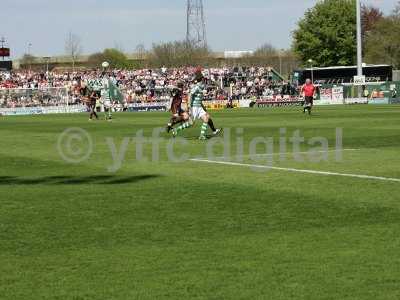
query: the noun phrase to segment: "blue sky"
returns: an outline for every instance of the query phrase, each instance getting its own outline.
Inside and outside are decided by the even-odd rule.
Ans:
[[[154,42],[177,40],[184,39],[186,31],[185,14],[186,0],[50,0],[1,0],[0,19],[0,36],[6,36],[15,58],[27,52],[29,42],[32,44],[31,53],[40,56],[64,54],[65,38],[70,31],[80,36],[84,53],[92,53],[108,47],[118,47],[127,52],[134,52],[137,45],[142,43],[149,49]],[[204,0],[208,42],[212,49],[217,51],[230,50],[251,50],[264,43],[268,42],[279,48],[288,48],[291,43],[291,32],[296,28],[296,24],[306,10],[314,5],[318,0]],[[397,0],[361,0],[367,4],[372,4],[382,9],[385,13],[389,13],[396,4]]]

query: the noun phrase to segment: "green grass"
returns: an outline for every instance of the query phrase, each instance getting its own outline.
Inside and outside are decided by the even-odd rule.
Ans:
[[[164,126],[169,116],[164,113],[145,113],[141,114],[117,114],[113,123],[101,122],[88,123],[86,115],[60,115],[5,117],[0,118],[0,134],[2,145],[0,149],[0,299],[308,299],[400,299],[400,183],[365,179],[306,174],[272,170],[262,172],[247,167],[211,164],[189,161],[182,163],[168,162],[165,147],[170,138],[163,134],[159,162],[135,161],[135,139],[131,140],[122,168],[114,174],[106,170],[113,163],[105,138],[113,137],[118,150],[125,137],[134,137],[137,131],[143,129],[145,137],[150,137],[154,127]],[[279,138],[279,128],[286,127],[288,138],[298,128],[307,140],[315,136],[326,137],[333,149],[336,127],[342,127],[344,148],[359,149],[344,153],[343,161],[336,162],[331,152],[328,161],[318,163],[294,161],[290,156],[284,163],[274,159],[274,166],[396,178],[400,178],[400,106],[341,106],[337,107],[319,107],[311,118],[300,113],[298,108],[223,111],[213,113],[215,122],[225,128],[243,128],[245,145],[258,136]],[[78,127],[88,131],[93,141],[94,148],[90,159],[79,164],[67,164],[59,156],[56,145],[59,135],[68,127]],[[183,133],[189,144],[176,148],[176,153],[190,153],[192,157],[205,155],[205,143],[196,140],[199,130],[198,126]],[[231,136],[231,150],[235,153],[237,137]],[[146,156],[151,157],[151,144],[144,146]],[[216,145],[216,154],[222,156],[222,145]],[[244,163],[256,163],[245,157]]]

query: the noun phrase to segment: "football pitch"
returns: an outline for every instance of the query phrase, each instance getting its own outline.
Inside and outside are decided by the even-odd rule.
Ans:
[[[197,140],[201,123],[185,131],[175,140],[165,133],[157,134],[155,128],[165,126],[170,116],[166,113],[115,113],[113,122],[99,121],[88,122],[86,114],[0,117],[0,192],[0,299],[293,299],[400,299],[400,106],[333,106],[316,108],[312,117],[302,114],[301,108],[243,109],[212,112],[214,123],[224,129],[224,134],[206,141]],[[295,150],[290,141],[294,135],[304,138]],[[268,152],[267,137],[273,146]]]

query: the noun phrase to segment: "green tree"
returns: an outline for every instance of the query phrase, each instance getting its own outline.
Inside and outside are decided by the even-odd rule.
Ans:
[[[392,65],[397,68],[400,68],[400,42],[399,38],[400,34],[400,15],[393,14],[391,16],[381,19],[374,27],[369,33],[367,37],[365,46],[366,50],[365,55],[365,59],[366,63],[383,64],[383,63]]]
[[[91,67],[98,68],[101,66],[102,62],[106,61],[106,59],[103,53],[99,52],[97,53],[91,54],[88,58],[88,63]]]
[[[314,7],[307,11],[304,18],[298,23],[298,28],[293,35],[294,40],[293,45],[294,50],[304,65],[310,58],[319,66],[346,65],[351,65],[355,64],[356,58],[356,0],[325,0],[317,3]]]
[[[125,68],[129,68],[131,65],[124,53],[119,50],[112,48],[108,48],[110,49],[106,49],[101,53],[95,53],[89,56],[88,60],[89,64],[93,67],[100,67],[101,63],[107,61],[110,65],[110,67],[115,68],[123,69]]]
[[[105,49],[103,52],[103,56],[105,61],[109,62],[110,66],[110,67],[123,69],[124,68],[129,68],[130,65],[128,60],[125,54],[119,50],[112,48],[108,48],[110,49]]]
[[[89,56],[88,61],[89,65],[92,67],[98,68],[100,67],[102,62],[106,62],[105,61],[109,63],[111,68],[123,69],[132,67],[130,62],[124,53],[114,48],[108,48],[110,49],[106,49],[102,52],[93,53],[93,54]]]

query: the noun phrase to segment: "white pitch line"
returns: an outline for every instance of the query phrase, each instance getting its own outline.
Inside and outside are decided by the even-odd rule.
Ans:
[[[252,155],[248,154],[240,155],[233,155],[231,156],[235,158],[242,157],[242,158],[249,157],[269,157],[279,155],[293,155],[306,154],[313,153],[310,151],[307,151],[303,152],[288,152],[278,153],[280,152],[273,153],[267,154],[269,153],[260,154],[256,154]],[[316,153],[331,153],[335,152],[352,151],[361,151],[361,149],[341,149],[337,150],[331,150],[315,151],[312,152]],[[231,157],[224,157],[220,156],[222,157],[216,157],[216,159],[226,159]]]
[[[320,171],[301,169],[289,168],[277,167],[273,167],[262,165],[257,165],[241,163],[230,162],[220,161],[216,161],[201,159],[190,159],[190,161],[196,162],[225,165],[233,166],[248,167],[259,168],[275,170],[291,172],[300,173],[315,174],[329,176],[351,177],[352,178],[366,179],[395,182],[400,182],[400,178],[393,178],[374,176],[364,175],[352,174],[340,173],[325,171]]]

